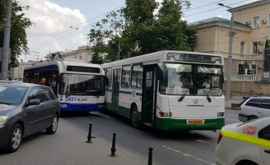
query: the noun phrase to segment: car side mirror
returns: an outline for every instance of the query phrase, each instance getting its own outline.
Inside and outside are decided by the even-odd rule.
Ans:
[[[242,122],[247,122],[253,120],[258,119],[258,117],[253,115],[243,115],[239,114],[239,120]]]
[[[27,103],[27,106],[39,105],[41,103],[40,99],[29,99]]]

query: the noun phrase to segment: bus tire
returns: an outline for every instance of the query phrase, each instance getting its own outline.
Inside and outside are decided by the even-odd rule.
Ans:
[[[131,108],[130,117],[130,121],[131,125],[135,128],[139,128],[141,124],[140,121],[139,113],[137,109],[137,106],[136,105],[132,105]]]

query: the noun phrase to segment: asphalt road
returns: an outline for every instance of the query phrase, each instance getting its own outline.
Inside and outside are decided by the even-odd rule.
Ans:
[[[95,115],[82,115],[66,117],[61,119],[59,131],[56,135],[46,135],[42,133],[26,138],[21,148],[18,152],[11,154],[0,154],[0,165],[108,165],[147,165],[147,151],[150,146],[154,148],[153,165],[211,165],[215,163],[215,150],[217,133],[209,131],[194,131],[185,134],[179,133],[163,135],[146,128],[139,130],[128,125],[126,121],[113,117],[102,114]],[[113,132],[117,133],[117,156],[113,158],[109,157],[110,152],[111,142]],[[93,134],[96,138],[94,139],[92,144],[85,143],[87,135],[88,127],[89,122],[93,124]],[[237,121],[237,112],[233,111],[226,111],[226,123],[232,123]]]

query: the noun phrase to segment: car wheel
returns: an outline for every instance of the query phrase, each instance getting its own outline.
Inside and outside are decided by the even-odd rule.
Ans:
[[[48,128],[47,128],[46,132],[49,134],[55,134],[57,132],[58,126],[58,122],[59,120],[57,116],[55,116],[52,121],[51,126]]]
[[[9,139],[9,142],[6,149],[9,152],[13,152],[17,151],[20,147],[22,142],[23,136],[23,129],[21,125],[19,124],[14,124],[16,125],[12,128]]]
[[[132,126],[136,128],[139,128],[140,126],[139,113],[136,107],[137,106],[132,106],[131,110],[130,121]]]
[[[251,161],[250,161],[244,160],[246,161],[241,161],[236,164],[237,165],[258,165],[258,164]]]

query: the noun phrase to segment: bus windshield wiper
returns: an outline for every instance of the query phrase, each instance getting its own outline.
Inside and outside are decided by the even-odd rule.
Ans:
[[[212,100],[209,94],[207,96],[207,100],[210,104],[212,101]]]
[[[184,99],[186,95],[184,93],[178,100],[178,102],[182,102]]]

